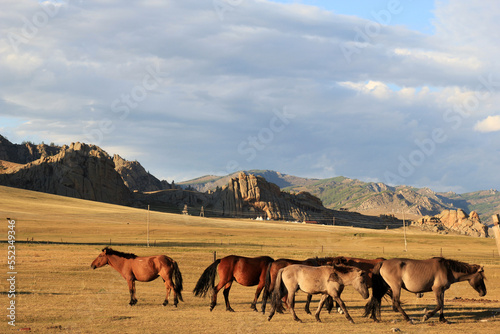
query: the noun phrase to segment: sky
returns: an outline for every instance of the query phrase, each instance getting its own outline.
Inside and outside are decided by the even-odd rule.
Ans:
[[[271,0],[96,1],[84,0],[38,1],[2,0],[0,19],[0,133],[12,142],[54,143],[60,145],[81,142],[98,145],[111,155],[118,154],[128,160],[137,160],[152,174],[161,179],[178,182],[209,174],[224,175],[240,170],[269,169],[296,176],[318,178],[341,176],[392,185],[402,184],[460,193],[488,189],[500,189],[500,109],[500,45],[495,38],[500,28],[500,4],[496,1],[419,1],[401,0],[303,1]]]

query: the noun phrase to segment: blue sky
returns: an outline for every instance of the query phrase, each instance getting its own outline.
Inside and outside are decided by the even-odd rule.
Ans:
[[[404,25],[410,29],[419,31],[428,34],[432,34],[434,30],[432,23],[434,16],[435,1],[430,0],[410,1],[399,0],[393,2],[386,0],[361,0],[343,1],[311,0],[296,1],[290,0],[276,0],[275,2],[286,4],[303,4],[318,7],[339,14],[355,16],[369,20],[375,20],[379,17],[386,17],[384,14],[388,12],[392,14],[387,17],[388,25]],[[389,9],[394,8],[391,13]]]
[[[426,187],[439,191],[461,192],[499,188],[500,96],[500,50],[494,34],[500,30],[500,5],[494,0],[474,2],[464,0],[446,1],[336,1],[200,0],[123,2],[118,0],[100,1],[27,1],[5,0],[0,19],[0,133],[16,144],[25,141],[65,144],[78,141],[99,145],[111,155],[118,154],[129,160],[137,160],[157,178],[178,182],[208,174],[224,175],[242,169],[269,169],[304,177],[326,178],[340,175],[361,180]]]

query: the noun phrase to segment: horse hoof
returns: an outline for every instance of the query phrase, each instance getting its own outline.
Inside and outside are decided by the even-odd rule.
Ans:
[[[227,308],[226,310],[230,312],[236,312],[231,308]]]
[[[294,320],[300,323],[302,323],[302,320],[298,318],[295,318]]]

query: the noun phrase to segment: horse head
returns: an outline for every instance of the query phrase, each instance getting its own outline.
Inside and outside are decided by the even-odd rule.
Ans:
[[[484,282],[485,278],[484,271],[484,267],[479,267],[479,269],[473,274],[469,280],[469,284],[478,292],[481,297],[486,295],[487,292],[486,287]]]
[[[365,299],[369,298],[368,281],[369,281],[368,274],[366,271],[357,268],[354,272],[356,276],[352,282],[353,287],[359,292],[361,296]]]
[[[91,268],[94,269],[99,268],[107,264],[108,264],[108,260],[107,253],[108,248],[106,246],[98,256],[91,264]]]

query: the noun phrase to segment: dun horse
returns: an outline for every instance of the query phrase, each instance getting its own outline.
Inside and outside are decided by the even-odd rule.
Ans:
[[[311,266],[319,266],[327,263],[323,260],[316,257],[314,258],[310,258],[303,261],[282,258],[275,261],[269,264],[266,273],[265,286],[263,290],[262,303],[262,312],[264,315],[267,302],[267,300],[271,294],[274,288],[276,280],[277,275],[279,270],[293,264],[301,264]],[[308,302],[306,305],[306,312],[310,315],[309,306],[310,301],[309,294],[308,298]],[[282,307],[280,306],[277,311],[282,313]]]
[[[296,264],[288,266],[280,270],[278,273],[272,298],[272,310],[267,320],[271,320],[276,310],[281,304],[281,298],[287,294],[287,302],[290,308],[294,320],[301,321],[297,316],[294,310],[295,294],[299,289],[309,294],[323,294],[318,306],[315,316],[317,321],[321,321],[319,316],[322,306],[329,295],[341,306],[346,318],[349,322],[354,323],[346,308],[345,304],[340,297],[345,285],[352,285],[360,294],[366,300],[369,296],[368,288],[366,283],[367,275],[363,270],[354,267],[340,266],[326,266],[314,267]]]
[[[367,279],[367,284],[368,288],[372,287],[371,279],[372,275],[372,271],[375,265],[380,262],[386,259],[382,258],[370,259],[355,258],[351,257],[337,256],[339,257],[328,258],[324,258],[325,264],[333,265],[331,264],[339,265],[350,266],[358,268],[366,272],[368,276]],[[310,314],[309,305],[313,296],[308,294],[306,303],[305,308],[306,313]],[[326,304],[329,312],[333,309],[333,301],[328,297]],[[336,307],[339,313],[343,312],[337,303]]]
[[[144,257],[139,257],[134,254],[116,251],[106,246],[90,266],[94,269],[99,268],[108,264],[113,268],[119,272],[128,283],[130,294],[130,305],[134,305],[138,302],[135,296],[135,281],[147,282],[152,281],[161,276],[165,284],[166,290],[166,296],[163,305],[167,305],[170,292],[172,289],[174,293],[174,306],[177,306],[179,300],[183,301],[181,292],[183,288],[182,283],[182,276],[177,264],[174,260],[167,256],[163,255]]]
[[[447,322],[443,315],[444,301],[444,294],[451,284],[463,281],[468,281],[471,286],[482,296],[486,295],[486,287],[484,281],[484,270],[481,266],[438,257],[425,260],[399,259],[392,259],[384,261],[374,267],[372,281],[372,297],[365,307],[365,316],[370,316],[374,321],[378,321],[377,316],[380,316],[381,299],[391,288],[392,296],[393,309],[400,312],[407,322],[412,322],[401,306],[400,299],[400,293],[402,288],[413,293],[429,292],[433,291],[435,294],[437,305],[435,309],[426,313],[423,318],[424,321],[430,318],[438,311],[440,312],[440,322]]]
[[[234,280],[244,286],[253,286],[257,285],[257,288],[254,299],[250,307],[256,311],[256,304],[259,296],[265,284],[265,276],[268,265],[274,261],[271,257],[265,256],[250,258],[235,255],[231,255],[217,260],[207,267],[200,277],[193,291],[196,296],[204,297],[209,290],[212,292],[210,308],[211,312],[216,305],[217,301],[217,295],[220,290],[224,288],[223,294],[225,299],[226,309],[228,311],[234,312],[230,305],[228,298],[231,286]],[[218,272],[219,281],[215,287],[215,276]]]

